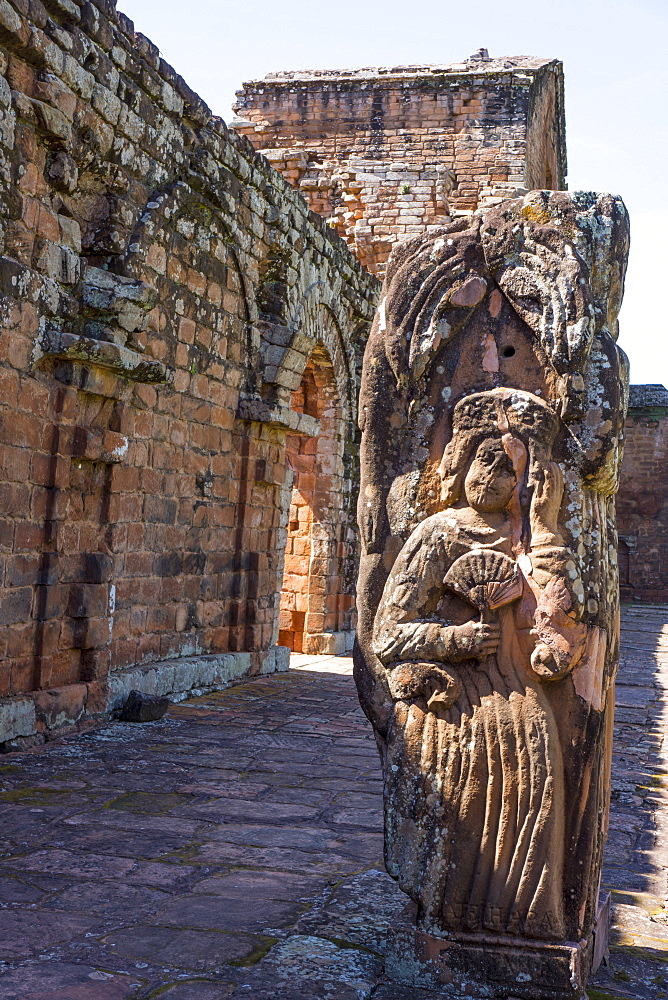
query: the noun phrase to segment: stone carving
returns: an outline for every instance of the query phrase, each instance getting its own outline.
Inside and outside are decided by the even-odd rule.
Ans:
[[[359,520],[364,546],[358,593],[360,612],[355,669],[362,704],[377,733],[384,770],[387,868],[414,904],[390,937],[388,971],[402,981],[440,987],[449,995],[581,998],[588,973],[605,949],[604,914],[600,912],[599,882],[608,811],[612,686],[617,661],[618,608],[614,514],[627,394],[626,360],[615,344],[628,245],[628,220],[622,201],[611,196],[538,191],[399,247],[391,259],[365,358],[360,410],[363,433]]]

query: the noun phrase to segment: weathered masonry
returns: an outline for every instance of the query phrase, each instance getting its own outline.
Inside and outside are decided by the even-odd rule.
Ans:
[[[432,231],[453,220],[532,189],[565,189],[566,155],[562,65],[559,61],[522,57],[489,58],[484,49],[459,65],[283,73],[243,85],[237,96],[235,128],[246,136],[347,242],[360,261],[372,271],[382,275],[393,243]],[[668,395],[662,386],[632,386],[624,465],[618,497],[620,544],[620,579],[623,598],[644,601],[668,601],[668,508],[664,502],[666,484]]]
[[[533,189],[564,189],[566,158],[562,63],[557,60],[517,57],[490,59],[484,48],[463,63],[453,65],[281,73],[243,85],[237,96],[235,128],[252,142],[346,241],[361,262],[374,273],[382,273],[394,242],[439,227],[457,217]]]
[[[668,602],[668,390],[662,385],[631,385],[628,414],[625,431],[626,441],[621,484],[617,502],[617,521],[619,536],[619,569],[622,598],[652,602]]]
[[[483,50],[457,66],[287,74],[243,88],[235,132],[217,119],[110,0],[0,0],[0,744],[110,712],[134,688],[179,697],[189,690],[222,685],[231,677],[285,667],[289,650],[340,652],[349,648],[356,619],[354,587],[359,552],[353,510],[358,481],[356,410],[362,354],[379,289],[378,279],[394,243],[532,188],[564,188],[566,166],[561,63],[517,56],[491,60]],[[623,528],[634,595],[652,597],[640,564],[651,547],[634,505],[632,528]]]
[[[344,649],[354,625],[356,431],[354,415],[363,345],[375,304],[378,282],[359,265],[345,245],[245,138],[227,130],[110,0],[0,0],[0,208],[1,216],[0,481],[0,744],[110,711],[134,688],[177,696],[188,690],[223,684],[229,677],[284,668],[290,651],[277,645],[280,623],[284,642],[314,650]]]

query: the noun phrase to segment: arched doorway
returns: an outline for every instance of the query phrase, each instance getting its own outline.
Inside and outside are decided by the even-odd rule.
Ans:
[[[321,423],[318,436],[289,435],[286,442],[287,462],[294,475],[287,524],[287,536],[279,622],[279,645],[288,646],[293,652],[343,652],[354,625],[354,596],[346,585],[343,569],[351,542],[346,537],[346,482],[343,457],[346,427],[332,362],[325,348],[318,343],[307,361],[299,388],[292,393],[291,409],[315,418]]]

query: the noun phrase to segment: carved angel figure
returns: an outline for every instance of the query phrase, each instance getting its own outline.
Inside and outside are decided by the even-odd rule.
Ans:
[[[605,954],[607,907],[599,892],[608,814],[615,673],[618,661],[618,598],[614,499],[621,465],[628,370],[616,341],[629,239],[628,215],[620,198],[588,192],[535,191],[396,246],[388,264],[377,313],[365,351],[360,399],[361,473],[358,513],[362,550],[357,592],[358,624],[354,654],[356,687],[380,749],[385,787],[385,857],[388,870],[413,902],[388,933],[387,974],[412,985],[437,984],[448,995],[543,997],[582,1000],[587,977]]]
[[[386,668],[394,709],[386,738],[390,777],[386,785],[388,867],[403,889],[419,903],[419,922],[427,928],[510,933],[555,940],[563,937],[564,774],[558,729],[544,686],[562,678],[577,665],[585,648],[587,629],[577,621],[578,583],[574,564],[557,524],[564,483],[558,464],[545,458],[546,437],[554,437],[556,416],[532,393],[500,389],[470,396],[454,409],[453,438],[441,467],[446,508],[422,521],[410,535],[392,566],[375,619],[372,646]],[[544,440],[536,442],[536,426]]]

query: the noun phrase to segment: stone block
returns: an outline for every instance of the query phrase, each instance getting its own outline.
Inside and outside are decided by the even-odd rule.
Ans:
[[[347,631],[338,631],[334,632],[326,632],[304,636],[304,652],[311,654],[325,654],[335,656],[343,656],[351,650],[354,639],[354,633]]]
[[[289,670],[290,656],[291,650],[286,646],[280,646],[276,645],[271,648],[268,653],[262,661],[261,674],[265,675]]]
[[[598,930],[587,941],[560,943],[520,937],[496,936],[488,934],[454,934],[439,938],[416,928],[414,904],[409,904],[398,919],[391,924],[387,936],[386,973],[392,980],[410,986],[436,990],[442,997],[488,1000],[492,998],[521,1000],[586,1000],[585,986],[588,976],[597,969],[606,953],[609,896],[599,909]]]
[[[38,692],[33,695],[38,729],[52,730],[67,725],[72,725],[80,720],[85,713],[88,693],[87,684],[72,684],[59,688]]]
[[[111,673],[109,677],[108,711],[114,711],[121,707],[133,689],[143,693],[169,697],[171,701],[182,700],[191,691],[198,691],[202,689],[223,689],[249,672],[251,667],[251,654],[242,652],[185,657],[179,659],[159,662],[129,670]]]
[[[132,689],[122,708],[120,715],[120,721],[140,723],[156,721],[163,717],[169,706],[170,701],[168,697],[147,694]]]
[[[32,735],[36,732],[37,724],[35,704],[33,700],[28,698],[18,698],[0,701],[0,744],[13,739]]]

